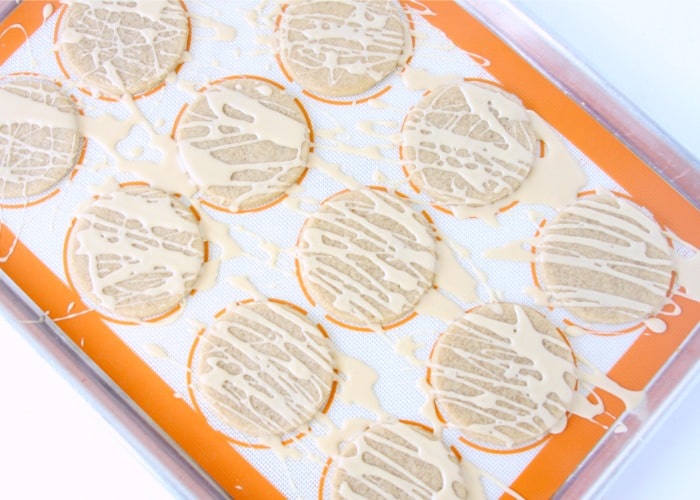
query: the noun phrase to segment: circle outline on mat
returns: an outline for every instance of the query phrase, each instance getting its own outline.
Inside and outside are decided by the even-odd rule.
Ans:
[[[185,14],[187,29],[187,36],[184,53],[190,52],[192,39],[192,27],[191,16],[184,0],[178,0]],[[54,47],[58,44],[59,32],[65,12],[69,6],[68,4],[60,4],[54,29],[53,40]],[[164,88],[167,83],[167,73],[162,81],[154,87],[137,95],[130,96],[134,101],[154,94]],[[67,79],[73,81],[70,73],[65,66],[60,56],[60,50],[55,50],[54,55],[60,71]],[[119,102],[123,96],[116,97],[100,94],[96,98],[105,102]],[[91,97],[95,97],[88,87],[76,87],[84,94]],[[177,74],[186,62],[182,59],[175,67],[172,71]]]
[[[87,310],[95,313],[102,319],[111,323],[128,326],[134,326],[142,324],[156,324],[170,317],[178,312],[183,306],[182,302],[188,296],[193,296],[199,291],[195,288],[192,288],[179,303],[167,311],[154,317],[140,321],[120,318],[109,314],[101,309],[98,305],[92,303],[91,299],[86,301],[83,293],[74,283],[69,271],[68,258],[68,248],[72,232],[77,221],[77,217],[73,216],[70,223],[64,239],[62,255],[62,264],[68,287],[80,298],[83,305],[92,304]],[[203,248],[203,252],[202,265],[209,262],[209,241],[202,238]],[[146,186],[151,187],[151,185],[142,181],[131,181],[118,184],[120,188],[131,186]],[[198,224],[201,220],[201,216],[197,210],[192,204],[186,207],[193,215]],[[180,194],[166,193],[177,198],[182,198]],[[90,198],[94,200],[99,199],[99,195],[95,195]]]
[[[469,439],[460,432],[459,441],[468,446],[479,451],[500,455],[508,455],[520,453],[537,447],[552,438],[553,433],[548,432],[540,438],[528,443],[511,448],[499,447],[487,443]],[[574,368],[578,367],[578,361],[576,357],[575,351],[568,338],[561,330],[550,323],[557,333],[567,345],[571,354]],[[451,423],[443,414],[438,407],[437,400],[433,398],[433,408],[438,419],[445,426],[459,429],[456,425]],[[432,363],[432,359],[439,341],[447,332],[445,329],[437,338],[434,343],[427,359]],[[431,382],[432,368],[429,364],[426,368],[425,380],[430,388],[434,388]],[[482,304],[469,308],[460,318],[485,305]],[[568,420],[572,413],[568,409],[565,413],[567,424],[562,433],[568,428]],[[549,322],[547,318],[536,310],[528,307],[529,310],[537,314]],[[574,392],[578,390],[580,379],[576,377],[575,384],[573,388]],[[520,304],[510,303],[515,306],[526,307]]]
[[[80,134],[82,141],[82,147],[74,165],[70,169],[54,186],[50,186],[42,192],[35,194],[36,198],[32,200],[20,203],[15,203],[10,201],[4,202],[0,202],[0,208],[7,209],[20,209],[38,205],[56,196],[61,190],[60,185],[66,178],[69,182],[73,180],[81,168],[86,155],[89,139],[85,136]],[[63,83],[57,79],[42,74],[26,71],[28,72],[16,72],[0,76],[0,81],[17,77],[32,77],[53,82],[59,89],[63,89]],[[84,116],[84,111],[78,105],[78,100],[72,95],[65,96],[72,101],[78,115]]]
[[[365,333],[376,333],[376,330],[360,324],[353,324],[342,321],[334,317],[328,311],[325,318],[330,322],[349,330]],[[316,306],[317,302],[313,299],[304,282],[299,257],[295,256],[294,263],[295,273],[297,281],[304,296],[312,306]],[[415,304],[413,309],[407,312],[405,316],[385,325],[381,325],[381,331],[387,331],[396,328],[405,324],[415,318],[418,314],[415,310]],[[359,189],[370,189],[375,190],[389,194],[393,194],[405,201],[411,201],[410,197],[396,190],[389,190],[386,186],[373,185],[365,186]],[[434,234],[436,231],[433,220],[426,210],[422,210],[419,214],[423,216],[426,221],[428,229]],[[346,188],[329,196],[320,202],[319,206],[336,196],[353,191],[352,189]],[[306,223],[313,215],[311,215],[303,224],[296,241],[295,248],[299,245]],[[434,283],[428,290],[435,287]]]
[[[429,198],[428,202],[431,207],[441,212],[451,216],[455,216],[454,211],[449,208],[449,205],[432,199],[427,193],[423,193],[419,187],[411,180],[411,176],[406,165],[407,161],[404,155],[404,145],[402,139],[398,146],[399,161],[402,172],[408,184],[415,193],[424,195]],[[517,199],[497,208],[496,207],[503,198],[494,201],[492,204],[477,208],[481,208],[493,205],[496,214],[504,213],[515,207],[520,203]],[[466,77],[461,80],[467,83],[472,82],[486,84],[490,85],[505,92],[508,92],[501,83],[481,78],[474,78]],[[540,137],[536,137],[539,145],[539,152],[535,151],[535,162],[539,159],[544,158],[546,149],[546,143]],[[415,107],[414,105],[405,115],[400,128],[400,134],[403,134],[405,126],[411,113]],[[428,89],[422,94],[421,99],[431,94],[434,89]],[[527,175],[523,181],[527,183]],[[516,191],[509,194],[513,195]]]
[[[561,321],[569,327],[575,327],[591,335],[602,337],[613,337],[628,334],[646,326],[645,321],[663,314],[665,305],[654,314],[635,322],[633,321],[627,322],[634,324],[608,332],[601,332],[599,328],[590,329],[570,318],[577,316],[562,308],[568,315]],[[546,293],[542,288],[537,268],[536,255],[537,249],[535,244],[530,244],[530,252],[533,257],[529,263],[533,286],[542,293]],[[675,268],[671,273],[671,278],[665,296],[670,299],[673,295],[673,290],[678,277],[678,273]],[[644,208],[635,201],[633,197],[624,193],[616,191],[608,191],[613,195],[633,203],[640,208]],[[543,218],[539,223],[533,237],[536,241],[539,237],[549,221]],[[588,190],[577,193],[577,199],[597,194],[595,190]],[[666,235],[666,240],[672,253],[674,249],[672,239]],[[667,227],[652,218],[662,232],[667,231]],[[546,306],[550,311],[554,310],[554,306],[548,304]],[[606,324],[607,327],[616,326],[611,324]]]
[[[197,186],[201,202],[205,206],[224,213],[236,214],[240,214],[260,212],[277,205],[289,196],[288,191],[293,185],[301,185],[309,171],[308,160],[307,164],[297,180],[293,183],[277,198],[256,207],[234,211],[211,202],[207,200]],[[240,75],[232,75],[214,80],[196,90],[198,93],[202,93],[216,85],[221,83],[243,79],[248,79],[257,80],[273,86],[282,91],[288,90],[283,85],[273,80],[258,75],[242,74]],[[315,136],[313,126],[308,112],[303,104],[297,97],[293,97],[293,100],[304,117],[305,122],[309,135],[309,147],[308,154],[309,156],[315,151]],[[170,136],[173,140],[176,140],[176,134],[182,118],[191,104],[192,103],[185,103],[177,114],[173,124]]]
[[[200,415],[215,432],[222,436],[229,442],[246,448],[262,450],[271,448],[263,444],[244,441],[230,436],[221,430],[213,428],[208,422],[198,402],[198,397],[194,390],[193,367],[196,352],[200,341],[206,331],[207,326],[198,330],[187,357],[186,383],[188,394],[195,412]],[[328,398],[320,411],[321,414],[327,414],[333,403],[339,383],[339,370],[334,368],[334,374]],[[267,301],[289,307],[308,319],[308,312],[302,308],[290,302],[280,299],[268,298]],[[305,431],[301,431],[293,436],[281,441],[282,446],[287,446],[303,438],[311,432],[310,427]],[[309,323],[316,327],[326,339],[331,340],[324,327],[319,322],[315,325]],[[251,298],[233,303],[236,306],[256,302],[256,299]],[[227,313],[227,308],[223,308],[214,315],[215,320]],[[221,422],[242,434],[247,434],[227,424],[217,415]],[[251,440],[256,439],[251,435]]]
[[[334,462],[333,456],[329,456],[324,465],[319,480],[318,493],[317,500],[325,500],[326,481],[331,477],[331,468]],[[398,419],[398,422],[419,428],[431,434],[434,434],[434,429],[427,425],[419,422],[406,419]],[[450,445],[449,447],[443,443],[443,445],[448,452],[452,452],[460,464],[463,460],[463,456],[454,445]],[[363,432],[364,432],[372,426],[370,423]],[[374,423],[373,425],[379,425],[381,424]]]
[[[351,106],[364,103],[381,97],[392,89],[392,85],[388,84],[376,92],[371,95],[357,99],[348,100],[346,97],[340,96],[336,99],[319,95],[308,90],[302,85],[294,79],[282,60],[279,49],[275,54],[275,59],[281,71],[289,83],[295,83],[300,86],[302,94],[317,101],[325,104],[341,106]],[[384,78],[365,91],[359,94],[367,92],[378,86],[400,68],[400,73],[403,73],[412,60],[415,51],[416,41],[416,37],[413,33],[415,29],[415,22],[411,13],[408,7],[409,0],[398,0],[399,5],[406,18],[409,33],[411,42],[410,53],[403,62],[400,57],[395,69]],[[281,12],[276,18],[274,32],[277,36],[282,18],[290,3],[284,3],[281,8]]]

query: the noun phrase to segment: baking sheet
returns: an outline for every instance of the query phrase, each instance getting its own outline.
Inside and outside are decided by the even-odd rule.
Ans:
[[[60,327],[232,494],[240,496],[270,493],[270,486],[246,464],[253,463],[282,494],[314,497],[319,481],[294,485],[287,476],[321,478],[323,464],[278,458],[275,452],[228,445],[227,440],[240,438],[200,407],[187,385],[186,366],[199,330],[189,327],[188,318],[210,325],[214,314],[230,302],[250,297],[248,290],[228,286],[226,277],[244,275],[267,296],[282,298],[303,307],[328,330],[337,349],[359,359],[381,372],[375,391],[389,413],[425,423],[418,411],[424,396],[414,386],[424,372],[412,366],[383,339],[346,331],[329,322],[320,308],[311,307],[290,275],[291,256],[285,252],[276,263],[280,272],[270,270],[269,255],[259,249],[261,240],[291,249],[304,218],[280,205],[263,212],[241,216],[211,212],[212,216],[231,225],[234,238],[248,255],[224,261],[216,288],[189,299],[183,317],[170,325],[129,326],[106,323],[92,311],[59,321]],[[412,66],[435,73],[455,72],[468,77],[498,80],[569,138],[571,151],[588,174],[588,188],[605,187],[627,192],[681,236],[696,245],[691,229],[698,213],[586,113],[452,2],[427,3],[435,14],[423,17],[413,10],[417,41]],[[395,149],[385,138],[397,130],[381,130],[376,137],[358,132],[357,123],[364,121],[399,123],[423,90],[407,90],[397,74],[387,82],[392,87],[381,99],[393,107],[387,110],[358,105],[344,107],[340,120],[334,106],[315,100],[290,83],[259,40],[271,34],[271,25],[248,25],[241,16],[259,6],[252,2],[227,11],[202,2],[187,6],[195,13],[191,57],[176,79],[162,91],[137,102],[146,120],[162,135],[167,135],[179,109],[193,97],[189,89],[230,74],[258,74],[282,83],[307,107],[316,131],[344,128],[346,135],[316,140],[317,156],[338,164],[363,184],[402,180]],[[90,186],[112,179],[141,180],[112,168],[98,168],[109,162],[108,154],[91,144],[78,174],[56,196],[39,205],[18,210],[3,210],[3,222],[21,238],[4,267],[52,318],[89,311],[71,289],[67,290],[60,249],[74,209],[89,193]],[[606,432],[601,426],[572,419],[566,432],[531,450],[505,457],[468,448],[454,435],[447,438],[466,457],[499,481],[484,480],[490,498],[500,496],[502,482],[527,497],[553,493]],[[635,332],[622,336],[577,340],[575,347],[616,380],[632,388],[643,388],[697,322],[695,305],[683,303],[684,315],[669,319],[670,330],[663,336]],[[482,250],[534,234],[526,212],[533,209],[552,215],[552,208],[516,206],[503,216],[501,230],[493,230],[481,221],[458,221],[436,210],[429,212],[437,227],[470,248],[474,259],[462,265],[487,272],[490,285],[510,300],[531,305],[520,289],[532,280],[525,265],[489,262],[479,257]],[[54,15],[3,65],[2,73],[31,70],[64,79],[51,54]],[[408,337],[422,345],[417,357],[424,359],[444,324],[420,317],[386,334],[392,342]],[[320,200],[345,186],[313,169],[304,181],[305,195]],[[125,116],[126,106],[95,101],[70,88],[87,114],[97,116],[106,111]],[[238,33],[232,41],[216,40],[216,31],[205,27],[213,17],[236,26]],[[379,147],[387,161],[339,152],[338,143],[358,148]],[[366,411],[334,403],[330,415],[339,421],[352,415],[366,415]],[[124,153],[150,141],[147,132],[124,140]],[[47,243],[45,221],[31,213],[51,214],[51,236]],[[615,416],[623,410],[614,398],[606,397],[609,409]],[[38,257],[48,269],[27,273]],[[163,347],[168,357],[153,357],[153,346]],[[14,240],[5,231],[1,241],[7,249]],[[585,443],[571,447],[571,438],[583,435]],[[548,316],[561,325],[561,311],[552,311]],[[462,49],[454,47],[438,28],[446,31]],[[485,284],[479,287],[481,300],[489,300]],[[650,361],[641,369],[635,365],[640,356]],[[668,196],[662,205],[654,194],[661,191]],[[688,215],[682,224],[674,223],[681,213]],[[551,470],[553,455],[560,469]],[[478,233],[482,241],[476,242],[469,235]],[[563,448],[569,451],[564,459],[558,456]],[[546,468],[547,481],[538,475]],[[414,383],[400,386],[403,379]],[[402,393],[400,402],[392,395]]]

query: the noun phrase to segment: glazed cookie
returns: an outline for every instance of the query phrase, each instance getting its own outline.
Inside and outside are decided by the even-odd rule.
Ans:
[[[151,0],[143,2],[132,0],[118,1],[104,0],[72,1],[63,16],[58,35],[60,55],[69,72],[90,89],[96,89],[102,94],[113,97],[142,94],[158,86],[180,63],[187,46],[189,33],[187,16],[179,0]]]
[[[409,315],[419,300],[432,285],[436,261],[435,241],[430,228],[424,218],[398,197],[379,190],[364,188],[357,190],[341,192],[325,201],[316,213],[306,221],[299,238],[299,255],[300,274],[308,294],[336,319],[356,325],[373,326],[387,325]]]
[[[627,200],[600,190],[597,194],[580,198],[576,203],[565,208],[546,226],[536,244],[541,286],[548,298],[549,305],[564,308],[589,323],[617,324],[640,321],[659,312],[666,302],[674,271],[673,251],[661,229],[641,208]]]
[[[289,306],[270,301],[242,303],[229,308],[203,336],[197,379],[198,388],[213,408],[227,424],[242,432],[258,437],[279,436],[298,430],[311,421],[315,414],[321,411],[328,400],[334,375],[333,362],[328,339],[303,316]]]
[[[350,96],[365,92],[392,73],[405,61],[410,45],[409,28],[398,3],[392,0],[304,0],[287,4],[281,16],[278,33],[280,59],[294,80],[307,90],[317,94],[329,96]]]
[[[576,380],[574,358],[569,346],[551,323],[538,313],[524,306],[502,303],[496,303],[475,308],[451,324],[436,342],[430,362],[430,383],[433,388],[437,407],[444,418],[470,438],[509,449],[534,442],[551,432],[560,431],[566,423],[566,413],[574,396]]]
[[[436,89],[424,96],[407,115],[402,131],[402,154],[407,174],[414,186],[435,201],[448,206],[477,207],[491,205],[516,191],[528,175],[539,153],[539,144],[527,112],[518,98],[492,85],[476,82],[462,82]]]
[[[273,84],[253,78],[240,78],[219,82],[206,90],[185,110],[176,133],[178,147],[186,169],[199,188],[206,200],[217,206],[234,212],[258,208],[279,199],[305,172],[310,148],[310,132],[303,112],[295,100]]]
[[[84,141],[79,131],[78,114],[73,102],[63,94],[55,83],[46,79],[22,76],[0,79],[0,107],[3,111],[0,121],[0,198],[29,197],[43,192],[54,186],[69,173],[79,160]]]
[[[374,425],[355,438],[344,444],[336,464],[332,481],[334,499],[357,498],[380,499],[387,498],[429,498],[462,499],[483,497],[481,485],[478,480],[467,476],[457,459],[435,435],[417,426],[399,422]]]
[[[128,185],[95,198],[77,214],[66,246],[68,273],[76,287],[95,304],[110,314],[120,318],[140,321],[159,316],[171,310],[187,297],[192,290],[204,260],[204,246],[197,221],[191,211],[175,196],[145,185]]]

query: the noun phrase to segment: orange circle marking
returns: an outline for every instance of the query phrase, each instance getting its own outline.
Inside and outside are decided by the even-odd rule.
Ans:
[[[289,196],[287,193],[283,193],[277,198],[263,205],[253,208],[234,211],[201,198],[201,204],[218,211],[231,214],[240,214],[260,212],[277,205]],[[214,85],[228,81],[240,79],[251,79],[261,81],[277,88],[283,91],[286,90],[284,86],[270,79],[260,76],[244,74],[246,75],[234,75],[211,81],[206,85],[198,89],[198,93],[202,93]],[[294,98],[294,102],[298,107],[303,116],[309,132],[309,155],[314,151],[315,136],[310,116],[306,109],[298,98]],[[175,140],[177,130],[184,115],[190,104],[184,104],[177,114],[171,132],[171,138]],[[309,169],[307,165],[304,169],[294,184],[299,185],[304,181]]]
[[[187,36],[185,52],[190,51],[192,39],[192,25],[190,15],[184,0],[178,0],[185,13],[187,26]],[[55,25],[53,37],[54,47],[58,42],[58,37],[63,18],[68,7],[68,4],[61,4],[59,8],[58,15]],[[130,97],[134,100],[138,100],[144,97],[147,97],[156,93],[165,87],[166,83],[165,80],[154,87],[140,94],[138,94]],[[64,64],[60,55],[60,49],[54,51],[56,61],[60,71],[67,79],[71,80],[71,76]],[[119,102],[120,98],[109,97],[100,94],[96,99],[106,102]],[[77,87],[83,94],[94,97],[92,92],[87,87]],[[180,61],[173,71],[177,74],[183,66],[186,61]]]
[[[171,316],[181,310],[183,306],[182,302],[176,305],[171,309],[162,314],[140,322],[131,320],[126,320],[114,317],[102,312],[94,307],[93,310],[102,319],[111,323],[129,326],[133,326],[145,323],[152,324],[157,323]],[[77,296],[84,297],[75,285],[71,277],[68,264],[68,245],[72,232],[77,221],[75,216],[71,221],[63,245],[62,263],[68,286]],[[118,184],[120,187],[133,186],[151,186],[147,183],[142,181],[131,181]],[[209,242],[205,240],[203,243],[204,248],[203,257],[203,263],[209,262]],[[190,205],[189,209],[193,214],[197,221],[201,220],[201,216],[195,208]],[[189,293],[189,297],[197,294],[197,289],[193,288]],[[94,195],[91,199],[97,199],[100,195]],[[180,198],[180,194],[174,194],[173,196]]]
[[[549,433],[541,438],[533,442],[517,448],[509,449],[494,448],[483,444],[479,444],[470,440],[463,436],[459,436],[458,440],[464,444],[479,451],[502,455],[507,455],[519,453],[529,450],[538,446],[551,438],[552,433]],[[557,332],[569,348],[574,366],[578,366],[574,350],[568,338],[560,329],[555,327]],[[443,416],[439,408],[435,399],[433,399],[433,407],[437,417],[440,422],[448,426],[450,425],[449,421]],[[432,347],[429,356],[429,360],[432,360],[436,347],[440,339],[447,332],[443,332],[438,337]],[[426,381],[431,388],[432,386],[431,379],[432,369],[429,365],[426,369]],[[579,386],[579,379],[577,378],[575,383],[574,390],[577,390]],[[467,310],[466,314],[481,306],[475,306]],[[571,414],[568,410],[566,413],[567,419]],[[546,318],[539,313],[541,317]]]
[[[297,256],[294,260],[295,273],[298,283],[303,294],[310,304],[313,306],[317,305],[315,301],[311,296],[304,282],[302,275],[300,262]],[[376,333],[374,329],[340,321],[329,314],[324,317],[330,322],[349,330],[366,333]],[[407,323],[417,316],[416,311],[410,311],[403,317],[387,325],[381,325],[382,331],[387,331],[403,325]],[[332,198],[341,194],[349,192],[351,189],[344,189],[327,197],[319,203],[322,205]],[[429,226],[435,231],[432,219],[426,211],[421,212]],[[390,193],[388,187],[371,185],[366,187],[375,190]],[[412,200],[407,195],[392,189],[391,193],[404,200]],[[298,246],[307,223],[310,217],[303,224],[296,241],[295,246]]]
[[[628,334],[644,327],[646,318],[628,327],[610,332],[603,332],[584,327],[569,318],[564,318],[563,323],[577,328],[588,334],[601,337],[610,337]],[[538,290],[542,291],[541,282],[538,275],[536,262],[534,257],[537,251],[536,246],[530,245],[530,252],[533,256],[530,267],[533,284]],[[671,272],[671,277],[668,288],[665,295],[669,299],[673,294],[673,288],[677,279],[677,273],[675,270]],[[614,195],[619,197],[636,203],[632,197],[624,193],[613,191],[609,191]],[[542,229],[546,226],[547,220],[543,219],[540,223],[534,237],[535,240],[541,235]],[[577,199],[596,194],[596,190],[588,190],[577,193]],[[673,252],[673,242],[670,237],[666,237],[667,243]],[[663,308],[652,317],[655,317],[666,309],[666,304]],[[662,226],[657,222],[661,230],[665,231],[665,226]],[[547,307],[550,311],[555,308],[549,305]]]
[[[388,83],[385,87],[371,95],[363,98],[350,100],[340,99],[334,99],[320,96],[302,88],[302,93],[306,96],[319,102],[326,104],[340,106],[350,106],[367,103],[371,100],[379,98],[391,90],[392,86]],[[274,56],[281,71],[287,80],[291,83],[296,83],[288,69],[284,65],[279,52]],[[399,2],[407,19],[410,31],[414,31],[415,26],[413,18],[407,6],[409,2],[405,0],[400,0]],[[413,54],[416,44],[416,37],[411,34],[411,53],[404,63],[404,67],[400,70],[403,72],[413,58]],[[282,16],[289,4],[284,4],[281,8],[281,13],[277,16],[275,24],[275,32],[277,32],[281,22]]]
[[[401,168],[404,175],[409,185],[416,194],[421,194],[421,190],[411,179],[407,168],[404,163]],[[506,90],[500,83],[489,80],[478,78],[462,78],[466,82],[476,82],[488,84]],[[450,216],[455,216],[454,212],[450,208],[443,206],[438,203],[430,203],[431,207]],[[519,204],[519,200],[515,200],[497,209],[497,213],[505,213]],[[539,157],[542,158],[545,153],[545,142],[539,139],[540,146],[539,151]],[[405,160],[404,155],[403,144],[400,142],[398,150],[400,162]],[[405,116],[401,126],[400,133],[403,133],[408,117],[412,109]],[[432,90],[428,90],[422,95],[426,96],[430,94]],[[476,217],[467,217],[471,219]]]
[[[200,415],[210,426],[198,402],[194,388],[193,377],[193,366],[195,355],[201,339],[206,331],[206,327],[198,331],[187,358],[186,384],[189,396],[196,413]],[[230,443],[243,447],[253,449],[269,449],[269,446],[242,440],[234,438],[222,431],[215,429],[215,432],[222,436]],[[338,370],[334,369],[334,378],[332,382],[327,401],[321,411],[321,414],[327,414],[331,407],[336,395],[338,384]],[[269,298],[268,301],[288,306],[304,316],[308,317],[307,311],[293,303],[281,299]],[[303,438],[311,432],[310,426],[306,431],[300,432],[293,436],[281,441],[282,446],[287,446]],[[223,308],[214,315],[215,320],[226,314],[227,308]],[[244,304],[255,302],[255,299],[251,298],[236,302],[235,305]],[[319,324],[315,325],[321,332],[324,337],[329,338],[326,330]]]

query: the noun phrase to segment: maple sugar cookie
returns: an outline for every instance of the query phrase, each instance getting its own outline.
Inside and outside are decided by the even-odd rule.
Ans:
[[[453,425],[470,438],[510,449],[534,442],[553,431],[561,430],[566,422],[566,413],[574,396],[576,379],[572,350],[550,322],[538,313],[524,306],[504,303],[497,303],[477,307],[452,323],[436,342],[430,362],[430,381],[439,411],[449,424]]]
[[[355,325],[376,327],[390,324],[409,315],[425,292],[432,286],[436,261],[436,249],[432,231],[423,217],[412,209],[405,200],[379,190],[364,188],[342,192],[326,200],[306,222],[300,234],[298,257],[302,281],[309,295],[336,319]]]
[[[398,2],[391,0],[305,0],[288,4],[282,13],[278,30],[279,54],[283,64],[294,80],[304,88],[316,94],[328,96],[351,96],[367,91],[394,71],[404,62],[410,46],[409,29]]]
[[[215,205],[234,212],[258,208],[279,199],[305,173],[310,147],[310,132],[303,112],[295,100],[275,85],[255,78],[240,78],[219,82],[205,90],[186,110],[181,119],[176,132],[178,147],[186,169],[201,191],[205,199]]]
[[[659,225],[635,204],[609,192],[601,191],[594,195],[582,197],[576,203],[562,209],[552,221],[548,222],[536,244],[541,288],[549,298],[549,305],[566,309],[585,321],[592,323],[618,324],[643,320],[659,312],[665,304],[675,268],[672,249]]]
[[[159,316],[173,309],[191,293],[204,259],[204,246],[197,221],[191,211],[175,196],[145,185],[127,185],[90,201],[76,216],[66,249],[69,275],[76,287],[97,306],[118,318],[140,321]]]
[[[417,426],[400,422],[375,424],[344,444],[339,457],[333,460],[335,467],[332,481],[333,499],[357,498],[380,499],[387,498],[483,498],[482,487],[477,479],[467,478],[465,471],[457,459],[435,435]]]
[[[69,73],[81,81],[87,87],[107,96],[138,95],[157,87],[180,63],[187,46],[189,32],[186,14],[179,0],[117,1],[105,0],[74,1],[68,5],[59,28],[58,43],[61,58]]]
[[[278,436],[299,430],[313,419],[314,415],[321,411],[328,400],[334,375],[330,344],[317,327],[290,306],[270,301],[259,301],[238,304],[228,309],[203,336],[200,342],[201,350],[197,372],[197,386],[210,405],[227,424],[240,431],[257,437]]]
[[[0,79],[0,107],[3,111],[0,117],[0,198],[29,197],[43,192],[54,186],[69,173],[79,160],[84,140],[79,130],[78,113],[73,103],[54,82],[43,78],[21,76]]]
[[[461,82],[438,88],[425,95],[408,114],[402,130],[402,154],[407,174],[413,185],[435,201],[448,206],[480,207],[493,204],[516,191],[525,180],[539,154],[539,144],[527,112],[518,98],[492,85],[478,82]]]

